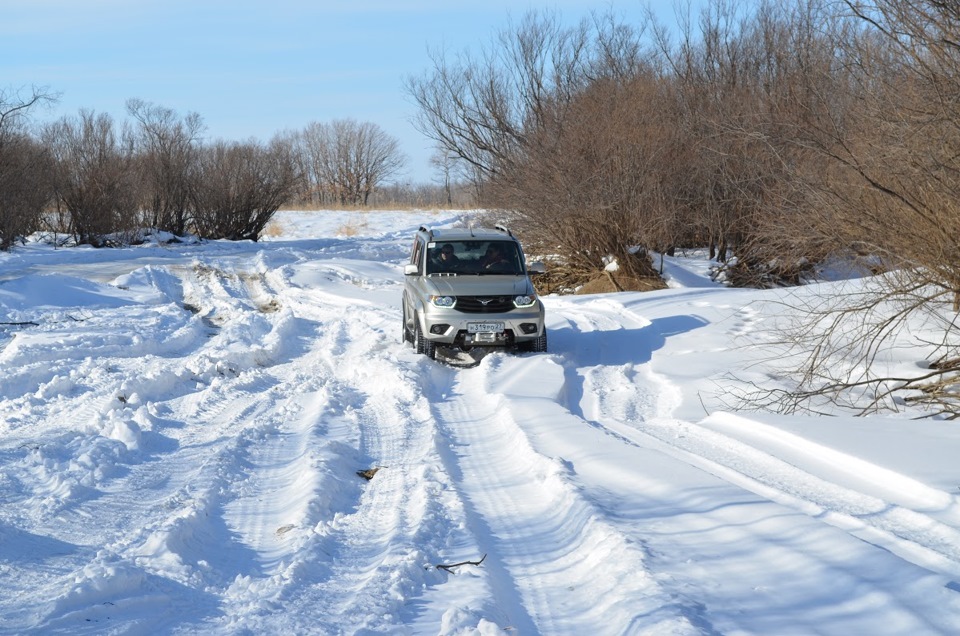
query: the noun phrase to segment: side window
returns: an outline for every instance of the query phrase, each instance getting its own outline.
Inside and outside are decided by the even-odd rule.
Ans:
[[[511,254],[509,257],[512,262],[513,266],[515,272],[524,272],[524,258],[519,243],[513,243],[511,249]]]
[[[422,269],[422,264],[423,242],[419,237],[416,237],[414,243],[413,249],[412,250],[410,263],[418,266],[418,274],[423,274]]]
[[[418,250],[419,240],[415,236],[413,245],[411,249],[409,263],[412,264],[416,263],[417,258],[416,258]]]

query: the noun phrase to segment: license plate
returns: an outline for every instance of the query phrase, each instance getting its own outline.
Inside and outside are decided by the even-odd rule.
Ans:
[[[475,322],[467,324],[467,331],[470,333],[502,333],[504,329],[504,324],[501,322]]]

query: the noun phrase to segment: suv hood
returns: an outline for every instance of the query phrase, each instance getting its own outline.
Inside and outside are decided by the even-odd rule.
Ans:
[[[429,278],[429,283],[435,290],[436,295],[465,296],[496,296],[534,294],[534,288],[528,278],[523,276],[473,275],[460,275],[458,276],[435,276]]]

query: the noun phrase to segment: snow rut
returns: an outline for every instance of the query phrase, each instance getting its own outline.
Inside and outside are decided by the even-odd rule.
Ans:
[[[615,366],[600,365],[583,371],[583,407],[587,418],[639,445],[649,446],[653,438],[678,458],[769,499],[836,526],[887,549],[916,564],[951,577],[960,579],[960,532],[955,529],[960,516],[960,498],[872,464],[743,417],[719,414],[697,423],[679,420],[671,416],[682,400],[678,389],[654,370],[656,363]],[[586,306],[575,310],[576,319],[583,329],[600,328],[608,320],[603,312],[593,316]],[[623,308],[624,323],[643,326],[649,322]],[[752,315],[748,313],[733,329],[747,329]],[[654,347],[656,343],[642,342],[641,347]]]
[[[264,286],[244,284],[241,276],[206,263],[193,268],[181,269],[182,285],[166,285],[170,304],[158,306],[156,312],[130,312],[133,319],[126,332],[99,335],[96,315],[86,316],[84,328],[70,338],[101,339],[76,346],[78,350],[101,349],[105,357],[76,361],[64,356],[48,375],[23,375],[19,382],[37,382],[36,398],[20,397],[18,407],[32,426],[19,457],[5,467],[5,474],[23,483],[23,509],[34,516],[28,525],[38,534],[65,542],[48,561],[48,573],[36,583],[33,599],[23,599],[24,616],[32,612],[46,616],[46,629],[81,622],[99,623],[109,613],[115,618],[141,609],[97,606],[99,596],[131,598],[149,588],[162,597],[183,597],[177,586],[230,586],[236,577],[273,572],[286,554],[264,548],[265,530],[233,526],[225,513],[235,489],[242,489],[255,461],[285,463],[289,471],[265,469],[266,480],[309,478],[306,433],[311,428],[311,419],[293,420],[301,427],[288,437],[283,416],[310,399],[308,382],[293,383],[308,392],[285,401],[276,386],[289,381],[286,362],[302,352],[303,325],[288,311],[263,312]],[[306,505],[294,498],[286,515],[267,507],[250,517],[271,525],[274,518],[303,518]],[[44,437],[46,422],[57,431],[66,417],[75,422],[70,433],[56,438]],[[81,545],[91,522],[99,524],[97,545]],[[257,456],[258,442],[273,435],[282,441]],[[164,613],[151,619],[156,628],[176,619]],[[195,598],[199,607],[215,612],[208,596]],[[48,589],[71,588],[71,593],[54,597]],[[172,279],[155,268],[148,279]],[[237,463],[249,452],[249,465]],[[6,348],[8,357],[19,350]],[[16,577],[16,568],[4,572]]]
[[[647,633],[698,633],[646,569],[644,548],[621,534],[579,491],[567,477],[564,462],[539,454],[521,422],[526,418],[565,417],[550,398],[532,406],[530,396],[516,402],[490,384],[491,361],[488,357],[481,369],[461,376],[448,398],[434,407],[455,455],[453,473],[457,475],[480,546],[488,554],[486,563],[494,590],[495,600],[508,625],[522,633],[579,634],[609,634],[630,633],[631,625],[642,624]],[[560,367],[541,357],[531,358],[528,364],[510,364],[510,386],[537,385],[537,378],[562,374]],[[511,601],[519,593],[522,603]]]
[[[320,519],[314,502],[324,493],[334,494],[341,489],[325,460],[338,457],[339,452],[349,448],[350,435],[343,439],[323,423],[325,418],[331,419],[331,399],[324,391],[294,397],[270,411],[265,427],[244,442],[238,468],[237,480],[233,482],[229,499],[223,503],[221,510],[226,526],[237,540],[256,553],[258,565],[256,572],[263,576],[273,576],[288,566],[301,541],[297,541]]]
[[[211,327],[211,351],[218,351],[219,391],[202,390],[184,396],[173,409],[179,421],[204,421],[217,448],[181,494],[177,511],[144,542],[159,558],[180,560],[185,584],[204,583],[219,596],[220,607],[194,625],[205,631],[301,632],[305,626],[328,633],[389,630],[397,624],[415,622],[426,612],[436,626],[445,604],[425,599],[419,609],[416,600],[446,579],[430,564],[443,561],[449,546],[464,543],[460,506],[442,469],[435,445],[436,431],[424,395],[418,389],[418,369],[398,363],[394,309],[374,305],[364,298],[386,284],[380,278],[359,278],[346,267],[318,263],[308,266],[342,283],[317,289],[303,288],[291,280],[305,269],[288,267],[292,254],[258,257],[243,269],[199,267],[185,274],[184,292],[194,310]],[[272,610],[287,601],[310,610],[293,616]],[[380,469],[369,483],[355,473],[370,466]],[[203,558],[205,544],[221,556],[218,564]]]
[[[828,452],[822,447],[810,446],[803,450],[808,457],[787,462],[754,445],[705,426],[663,419],[650,422],[641,428],[644,432],[696,456],[703,467],[729,481],[816,518],[844,529],[854,535],[885,548],[907,560],[955,579],[960,579],[960,532],[955,529],[960,516],[960,504],[955,496],[928,487],[905,476],[885,471],[882,482],[864,483],[864,476],[877,473],[878,467],[851,456]],[[740,427],[761,426],[742,419]]]
[[[557,302],[553,351],[562,357],[566,347],[577,347],[576,364],[565,367],[564,405],[608,438],[639,452],[637,468],[626,472],[633,485],[605,483],[595,475],[584,475],[585,495],[606,511],[620,510],[623,500],[635,502],[630,508],[605,519],[626,536],[642,542],[648,548],[647,568],[673,592],[684,615],[703,632],[780,631],[787,622],[799,633],[816,632],[833,612],[881,604],[900,622],[877,627],[897,633],[950,633],[955,627],[952,621],[928,622],[934,604],[957,585],[956,534],[949,525],[957,512],[955,497],[847,456],[832,456],[816,444],[802,445],[754,422],[719,414],[696,423],[673,416],[697,397],[683,394],[665,373],[689,374],[670,357],[670,334],[696,328],[749,331],[756,317],[731,306],[731,319],[708,324],[696,319],[695,304],[680,297],[654,301],[654,320],[640,315],[645,303],[638,296],[628,308],[611,299]],[[668,493],[670,515],[660,516],[659,493]],[[705,488],[702,471],[717,477],[717,484]],[[753,546],[749,554],[730,551],[736,544]],[[774,625],[756,617],[770,614],[781,620]],[[850,567],[851,560],[872,564],[870,568]],[[891,553],[920,567],[905,567]],[[698,603],[701,598],[715,599],[708,607]],[[754,616],[748,629],[741,617]],[[826,547],[843,545],[842,552]]]
[[[309,542],[302,549],[302,581],[283,592],[299,607],[309,608],[309,616],[248,617],[243,626],[268,631],[295,629],[307,622],[315,629],[328,633],[388,630],[405,619],[412,602],[430,586],[443,582],[441,576],[429,566],[434,554],[423,554],[422,545],[433,546],[438,554],[461,523],[447,520],[456,503],[445,498],[445,478],[440,471],[429,414],[424,398],[413,389],[417,384],[413,371],[406,371],[408,383],[396,383],[397,365],[385,343],[383,324],[393,317],[375,314],[351,320],[326,322],[327,334],[319,349],[325,351],[322,372],[343,396],[343,403],[357,445],[348,471],[355,485],[350,491],[349,505],[321,517],[312,527]],[[338,365],[339,359],[354,359],[364,351],[365,365]],[[367,468],[379,469],[368,483],[353,472]]]

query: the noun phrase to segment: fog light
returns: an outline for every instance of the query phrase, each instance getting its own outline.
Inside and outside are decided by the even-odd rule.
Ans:
[[[449,324],[435,324],[430,327],[430,333],[436,335],[441,335],[445,333],[449,328]]]
[[[526,335],[529,335],[538,332],[538,327],[536,323],[521,323],[519,326],[520,330]]]

